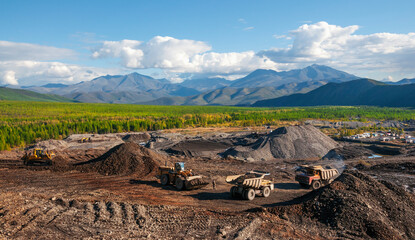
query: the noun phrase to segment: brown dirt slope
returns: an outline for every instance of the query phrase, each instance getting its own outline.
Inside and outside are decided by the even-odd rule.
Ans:
[[[242,158],[252,158],[256,160],[268,160],[276,158],[281,159],[301,159],[320,158],[327,154],[332,149],[339,145],[332,139],[313,126],[311,125],[301,125],[299,126],[294,126],[282,127],[277,129],[271,133],[258,139],[256,142],[248,146],[238,146],[230,149],[223,154],[226,156],[232,156]]]
[[[402,188],[385,181],[380,182],[358,171],[353,171],[347,170],[330,185],[324,188],[306,195],[302,198],[302,202],[296,204],[285,206],[279,206],[269,209],[269,211],[282,217],[290,216],[294,219],[297,216],[303,216],[318,220],[327,225],[342,232],[343,237],[355,238],[398,239],[415,239],[415,198],[413,194],[408,193]]]
[[[160,164],[164,159],[165,157],[150,150],[140,146],[132,142],[124,143],[114,147],[101,156],[90,161],[78,164],[75,169],[86,172],[97,172],[104,175],[129,175],[133,174],[137,177],[143,177],[155,172]]]

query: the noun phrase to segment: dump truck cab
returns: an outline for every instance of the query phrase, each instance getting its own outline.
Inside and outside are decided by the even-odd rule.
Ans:
[[[301,173],[296,175],[295,179],[301,186],[306,187],[310,187],[314,190],[318,189],[323,186],[331,183],[339,174],[338,170],[336,169],[325,169],[321,166],[312,166],[304,165],[300,168],[304,171]]]

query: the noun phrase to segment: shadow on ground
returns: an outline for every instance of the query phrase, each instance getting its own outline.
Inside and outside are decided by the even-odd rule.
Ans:
[[[200,193],[193,194],[188,196],[195,198],[199,200],[225,200],[231,199],[230,196],[229,192],[198,192]]]
[[[150,186],[160,188],[166,190],[171,190],[178,191],[175,187],[170,185],[164,186],[157,182],[158,181],[142,180],[130,179],[129,183],[132,184],[134,184],[141,185],[141,184]]]
[[[304,189],[297,183],[276,183],[275,185],[274,183],[274,188],[277,189],[289,190]]]

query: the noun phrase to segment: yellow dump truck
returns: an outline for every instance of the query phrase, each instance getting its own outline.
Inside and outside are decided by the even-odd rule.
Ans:
[[[24,165],[32,165],[36,164],[47,165],[52,165],[52,159],[55,154],[46,150],[35,148],[29,152],[26,152],[25,154],[22,158]]]
[[[305,171],[301,173],[296,175],[295,180],[298,181],[301,186],[309,188],[310,187],[314,190],[318,189],[325,185],[330,184],[338,175],[339,177],[339,171],[336,169],[325,169],[321,166],[312,166],[304,165],[300,167]]]
[[[257,194],[258,196],[269,197],[272,190],[274,190],[274,182],[271,180],[265,179],[265,175],[266,176],[270,175],[270,173],[259,171],[251,171],[244,174],[227,176],[225,182],[236,185],[231,187],[230,192],[232,198],[241,198],[247,200],[253,200]]]
[[[160,179],[160,183],[163,185],[168,185],[170,184],[175,186],[179,190],[188,190],[197,189],[203,187],[209,183],[203,179],[201,175],[197,175],[191,170],[185,170],[184,163],[182,162],[177,162],[174,167],[169,167],[165,166],[163,167],[159,167],[159,171],[156,177]]]

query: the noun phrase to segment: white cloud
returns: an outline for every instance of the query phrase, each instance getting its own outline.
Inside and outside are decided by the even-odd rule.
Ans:
[[[11,60],[23,60],[40,61],[44,61],[64,59],[73,58],[77,55],[75,51],[69,49],[59,48],[49,46],[45,46],[36,44],[25,43],[21,43],[5,41],[0,41],[0,61]]]
[[[252,30],[255,28],[252,26],[248,27],[247,27],[242,30],[246,31]]]
[[[325,64],[336,67],[355,72],[369,72],[373,71],[394,72],[403,71],[413,74],[415,55],[415,33],[402,34],[384,33],[377,33],[366,35],[359,35],[354,33],[360,28],[355,25],[344,27],[329,24],[325,22],[320,22],[313,24],[304,24],[297,29],[290,32],[290,35],[293,39],[293,45],[287,48],[272,49],[259,52],[258,55],[267,57],[273,61],[279,63],[290,63],[305,64],[316,63]]]
[[[59,83],[75,83],[81,81],[87,81],[100,76],[116,72],[112,69],[102,69],[90,67],[86,67],[58,62],[21,61],[2,61],[0,64],[0,76],[3,76],[2,81],[3,84],[12,84],[17,85],[17,81],[19,80],[20,85],[38,85],[50,82]]]
[[[13,71],[6,71],[2,74],[1,81],[2,79],[1,83],[4,84],[18,85],[18,82],[16,78],[15,77],[15,72]]]
[[[85,67],[73,64],[68,64],[53,60],[70,59],[74,57],[78,54],[72,50],[26,43],[20,43],[4,41],[0,41],[0,84],[25,85],[33,85],[44,84],[49,82],[62,83],[72,83],[89,80],[93,78],[115,72],[113,69],[102,69],[91,67]]]
[[[126,67],[135,69],[158,68],[176,73],[221,73],[248,72],[260,68],[271,68],[275,69],[277,65],[266,57],[258,57],[254,51],[221,53],[210,52],[211,46],[204,42],[184,39],[177,39],[170,37],[166,37],[156,36],[147,42],[143,42],[134,40],[110,41],[106,41],[91,54],[95,58],[104,58],[108,57],[115,58],[120,58],[122,65]]]

